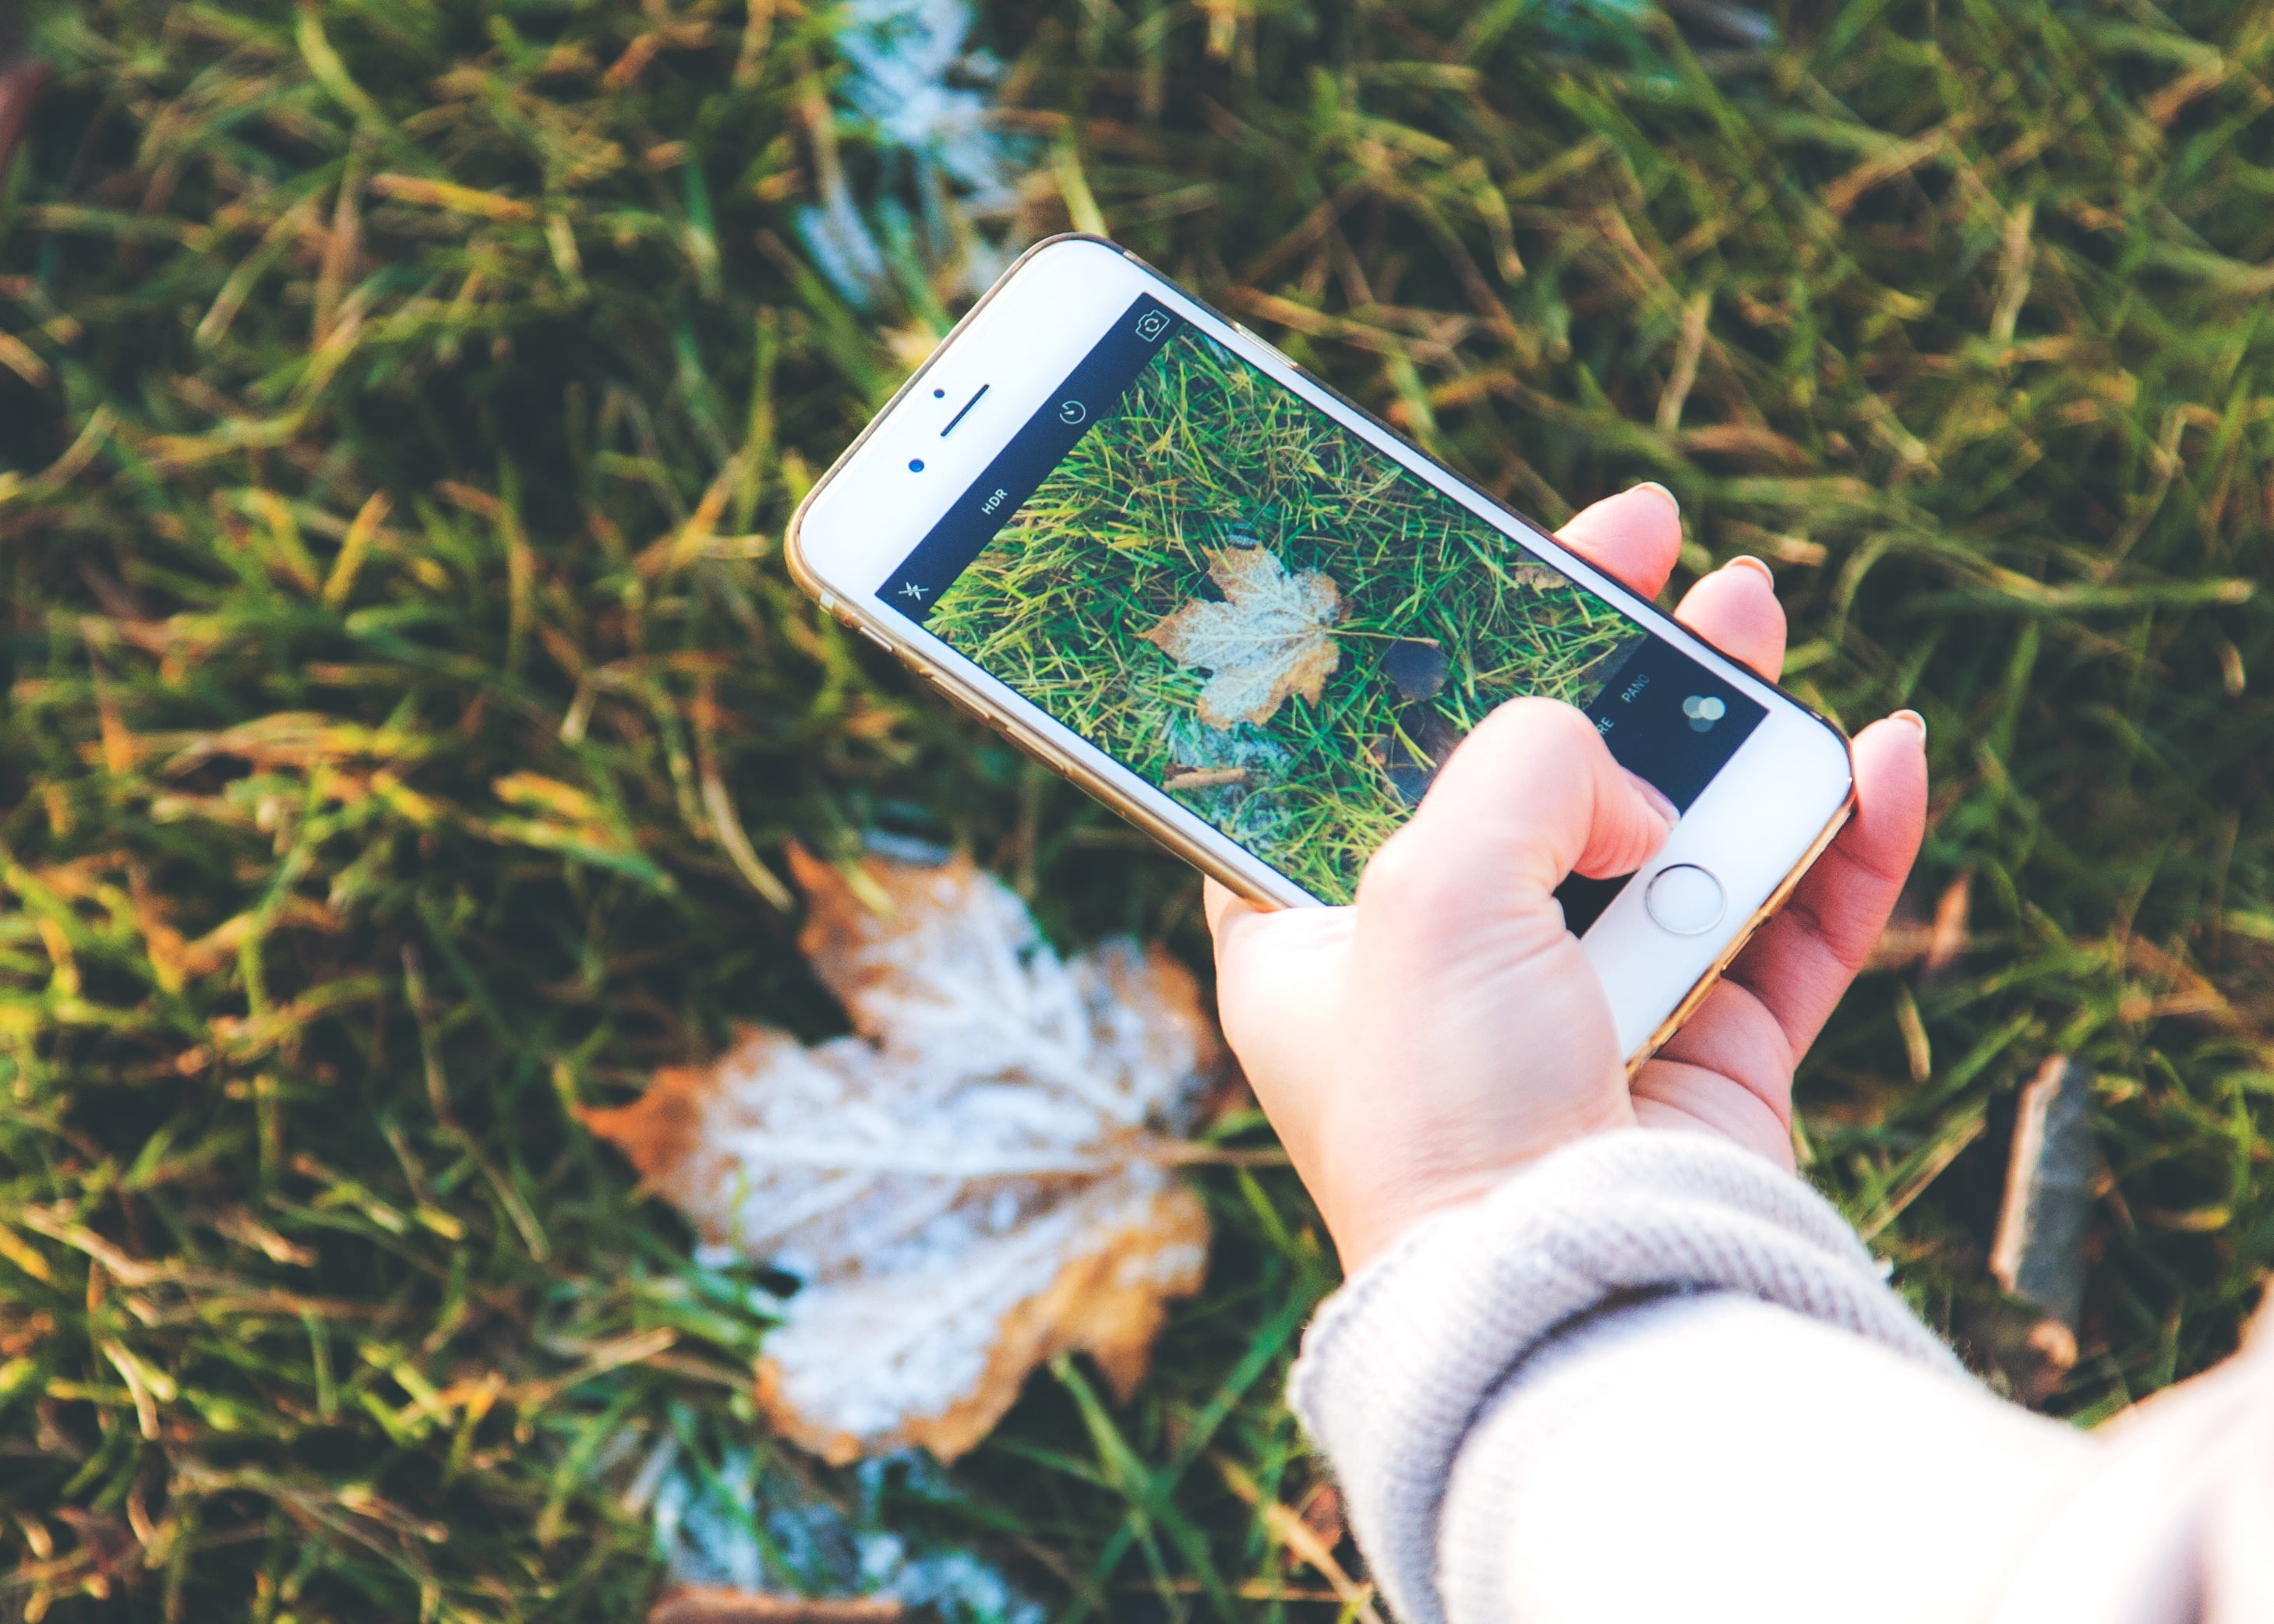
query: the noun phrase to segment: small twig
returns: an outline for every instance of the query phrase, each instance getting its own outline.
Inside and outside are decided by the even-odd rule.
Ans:
[[[1209,768],[1178,768],[1167,774],[1163,780],[1163,788],[1172,792],[1186,791],[1242,784],[1247,779],[1247,770],[1243,766]]]
[[[1165,1141],[1146,1147],[1137,1159],[1169,1166],[1223,1166],[1246,1168],[1284,1167],[1291,1164],[1285,1149],[1276,1147],[1248,1148],[1225,1147],[1189,1141]]]
[[[889,1598],[811,1598],[710,1589],[688,1588],[673,1590],[659,1598],[648,1614],[647,1624],[892,1624],[907,1616],[906,1604]]]
[[[1713,294],[1710,289],[1698,292],[1685,307],[1675,357],[1658,406],[1656,423],[1661,432],[1671,434],[1678,431],[1684,405],[1695,383],[1706,341]]]
[[[2084,1245],[2090,1220],[2096,1152],[2090,1115],[2091,1081],[2090,1070],[2063,1055],[2050,1056],[2022,1094],[2010,1154],[2006,1191],[1990,1260],[1991,1271],[2008,1294],[2024,1299],[2073,1329],[2080,1319],[2085,1284]]]
[[[1275,1500],[1266,1500],[1260,1487],[1244,1469],[1229,1458],[1211,1452],[1209,1457],[1234,1494],[1259,1513],[1270,1534],[1291,1554],[1324,1576],[1349,1615],[1366,1624],[1384,1624],[1374,1603],[1374,1586],[1352,1580],[1318,1534],[1294,1509]]]

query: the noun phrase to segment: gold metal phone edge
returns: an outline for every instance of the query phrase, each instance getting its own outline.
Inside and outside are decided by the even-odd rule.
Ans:
[[[1852,816],[1856,802],[1850,748],[1850,785],[1846,796],[1808,848],[1800,856],[1784,877],[1730,940],[1667,1018],[1626,1063],[1627,1074],[1631,1079],[1695,1012],[1760,928],[1783,906]],[[1834,729],[1845,748],[1849,743],[1844,732],[1818,716]]]
[[[1271,908],[1291,906],[1225,862],[1214,851],[1161,816],[1156,808],[1061,752],[1045,732],[1019,717],[1005,714],[906,645],[890,622],[876,621],[833,593],[810,568],[802,544],[802,524],[815,500],[900,402],[918,387],[932,364],[927,357],[809,489],[784,529],[784,559],[793,582],[842,624],[892,654],[952,703],[1194,868],[1252,903]],[[1844,728],[1772,680],[1770,688],[1834,733],[1850,758],[1850,784],[1847,794],[1811,845],[1644,1044],[1625,1063],[1630,1078],[1691,1017],[1762,924],[1781,908],[1849,820],[1856,806],[1852,746]],[[1163,281],[1173,282],[1119,244],[1095,234],[1074,232],[1048,237],[1028,248],[936,344],[932,356],[941,354],[1013,278],[1028,259],[1064,242],[1084,241],[1109,248]],[[1487,498],[1551,541],[1554,534],[1487,492]],[[1244,335],[1243,326],[1196,297],[1194,302]],[[1321,381],[1313,379],[1346,405],[1363,413],[1366,410]],[[1454,470],[1454,477],[1480,490]]]

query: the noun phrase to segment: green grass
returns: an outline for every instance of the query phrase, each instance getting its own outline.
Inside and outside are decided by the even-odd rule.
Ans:
[[[1109,417],[1089,431],[933,607],[926,628],[1151,783],[1161,786],[1178,768],[1236,768],[1242,782],[1174,792],[1180,801],[1318,898],[1337,903],[1353,898],[1366,860],[1412,810],[1389,763],[1422,767],[1434,761],[1419,721],[1382,668],[1382,652],[1402,640],[1435,643],[1450,662],[1442,690],[1429,700],[1443,726],[1465,733],[1501,702],[1533,693],[1587,705],[1639,634],[1604,601],[1532,563],[1502,535],[1194,331],[1171,338]],[[1337,587],[1336,665],[1316,701],[1291,695],[1265,720],[1216,729],[1196,712],[1204,676],[1171,658],[1146,635],[1188,602],[1223,597],[1208,581],[1211,554],[1264,547],[1290,575],[1321,574]]]
[[[633,1618],[655,1579],[630,1477],[665,1433],[712,1454],[750,1436],[746,1372],[764,1320],[747,1280],[692,1268],[687,1236],[573,1120],[762,1018],[818,1035],[840,1021],[797,965],[772,866],[786,838],[840,855],[871,827],[962,842],[1018,884],[1065,942],[1132,929],[1202,955],[1190,876],[908,684],[799,598],[778,560],[787,508],[885,395],[952,294],[888,231],[900,302],[855,311],[792,249],[796,207],[835,183],[872,196],[904,172],[858,138],[812,139],[832,68],[824,19],[800,7],[86,3],[43,21],[57,78],[0,197],[0,1558],[8,1606],[54,1618]],[[1918,906],[1966,882],[1972,947],[1945,974],[1867,976],[1802,1076],[1810,1173],[1874,1230],[1914,1301],[1993,1368],[2010,1339],[1984,1266],[2014,1089],[2050,1051],[2086,1057],[2105,1158],[2081,1361],[2049,1405],[2098,1416],[2223,1356],[2274,1259],[2274,906],[2267,776],[2274,427],[2269,5],[1864,0],[1791,5],[1766,53],[1696,49],[1658,22],[1576,53],[1523,4],[1000,4],[987,14],[1010,115],[1036,157],[1020,229],[1100,224],[1543,521],[1639,477],[1668,482],[1690,516],[1685,575],[1743,550],[1770,559],[1794,607],[1794,684],[1849,725],[1904,703],[1927,715],[1938,783]],[[1276,1579],[1316,1592],[1234,1485],[1300,1505],[1315,1478],[1276,1397],[1300,1315],[1331,1277],[1311,1215],[1284,1174],[1201,1173],[1222,1237],[1209,1293],[1175,1316],[1146,1391],[1117,1410],[1078,1362],[1050,1372],[945,1494],[892,1490],[887,1515],[980,1542],[1040,1596],[1096,1615],[1328,1617],[1331,1605],[1251,1599]],[[670,1349],[611,1366],[629,1338],[669,1329]]]

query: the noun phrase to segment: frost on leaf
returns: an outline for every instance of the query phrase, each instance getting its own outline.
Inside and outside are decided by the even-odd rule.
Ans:
[[[1118,941],[1064,961],[1046,944],[1018,898],[962,856],[935,865],[869,857],[862,890],[890,905],[873,912],[834,868],[793,847],[790,863],[809,905],[799,944],[816,974],[846,1005],[855,1034],[809,1048],[781,1031],[753,1027],[714,1065],[660,1070],[638,1102],[585,1115],[691,1222],[712,1253],[768,1260],[802,1280],[758,1367],[758,1398],[775,1430],[835,1462],[915,1444],[949,1459],[975,1445],[1013,1402],[1027,1373],[1060,1350],[1085,1350],[1125,1394],[1140,1379],[1167,1298],[1199,1289],[1209,1231],[1201,1205],[1166,1165],[1223,1052],[1192,975],[1167,955]]]
[[[1228,728],[1240,722],[1267,723],[1291,694],[1316,703],[1324,681],[1339,664],[1339,651],[1329,628],[1342,614],[1341,595],[1331,577],[1318,572],[1291,573],[1267,547],[1228,548],[1208,554],[1209,577],[1224,594],[1223,601],[1192,599],[1142,635],[1179,665],[1211,673],[1198,699],[1198,714],[1211,727]]]

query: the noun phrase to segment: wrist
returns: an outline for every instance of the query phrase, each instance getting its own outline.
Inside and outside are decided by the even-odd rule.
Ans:
[[[1633,1103],[1623,1086],[1615,1093],[1516,1140],[1484,1145],[1472,1137],[1453,1154],[1384,1144],[1378,1139],[1359,1148],[1375,1176],[1341,1182],[1339,1198],[1321,1208],[1346,1276],[1353,1274],[1419,1222],[1441,1212],[1480,1199],[1529,1164],[1578,1139],[1638,1125]]]

